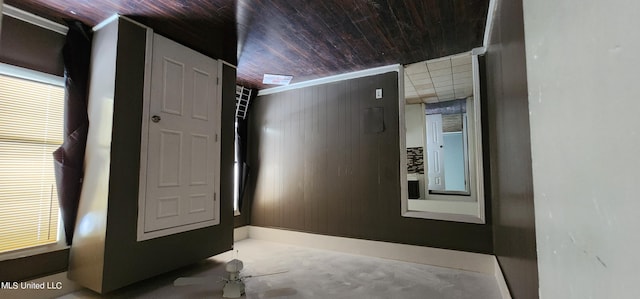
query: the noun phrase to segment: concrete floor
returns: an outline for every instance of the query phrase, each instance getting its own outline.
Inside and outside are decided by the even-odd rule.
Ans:
[[[115,298],[222,298],[224,269],[226,262],[236,257],[244,262],[244,268],[241,274],[245,277],[246,295],[241,298],[375,298],[385,299],[396,298],[408,299],[413,298],[454,299],[475,298],[484,299],[501,298],[496,281],[492,275],[464,271],[419,264],[314,249],[251,239],[247,239],[236,243],[234,252],[228,252],[211,258],[198,264],[171,272],[102,296],[84,289],[58,298],[64,299]],[[206,284],[176,287],[172,282],[179,277],[202,277]]]

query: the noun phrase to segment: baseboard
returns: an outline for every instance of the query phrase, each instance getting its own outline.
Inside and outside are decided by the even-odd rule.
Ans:
[[[83,288],[83,287],[72,281],[67,278],[67,272],[64,272],[39,278],[25,282],[2,282],[3,284],[2,288],[0,288],[0,298],[27,299],[54,298],[74,292]]]
[[[494,255],[494,260],[495,266],[494,275],[499,289],[501,294],[501,298],[504,299],[512,299],[509,289],[504,276],[503,275],[501,268],[496,257]]]
[[[234,234],[233,232],[234,242],[237,242],[241,240],[248,239],[249,237],[249,226],[244,226],[240,227],[234,228]]]

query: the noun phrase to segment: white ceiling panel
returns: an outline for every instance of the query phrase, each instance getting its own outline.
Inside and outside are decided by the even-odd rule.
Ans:
[[[416,63],[405,66],[405,97],[415,101],[419,97],[422,102],[431,103],[463,98],[465,98],[473,95],[473,85],[471,56],[469,52],[467,53],[426,61]]]

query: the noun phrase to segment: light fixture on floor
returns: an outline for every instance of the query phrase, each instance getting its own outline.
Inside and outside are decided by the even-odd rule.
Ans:
[[[221,278],[225,283],[223,290],[223,298],[240,298],[245,292],[245,285],[243,279],[240,275],[240,272],[243,268],[243,262],[237,259],[233,259],[226,264],[225,270],[228,274],[228,278]],[[174,281],[174,286],[183,286],[205,284],[211,283],[211,277],[180,277]]]
[[[238,298],[245,293],[245,284],[240,276],[240,272],[243,268],[243,262],[237,259],[234,259],[228,262],[225,269],[229,275],[228,279],[225,279],[225,285],[223,288],[223,298]]]

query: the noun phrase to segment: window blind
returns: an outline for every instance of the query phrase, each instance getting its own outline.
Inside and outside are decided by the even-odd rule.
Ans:
[[[0,252],[8,251],[58,242],[58,203],[52,152],[63,143],[64,91],[63,87],[0,74]]]

